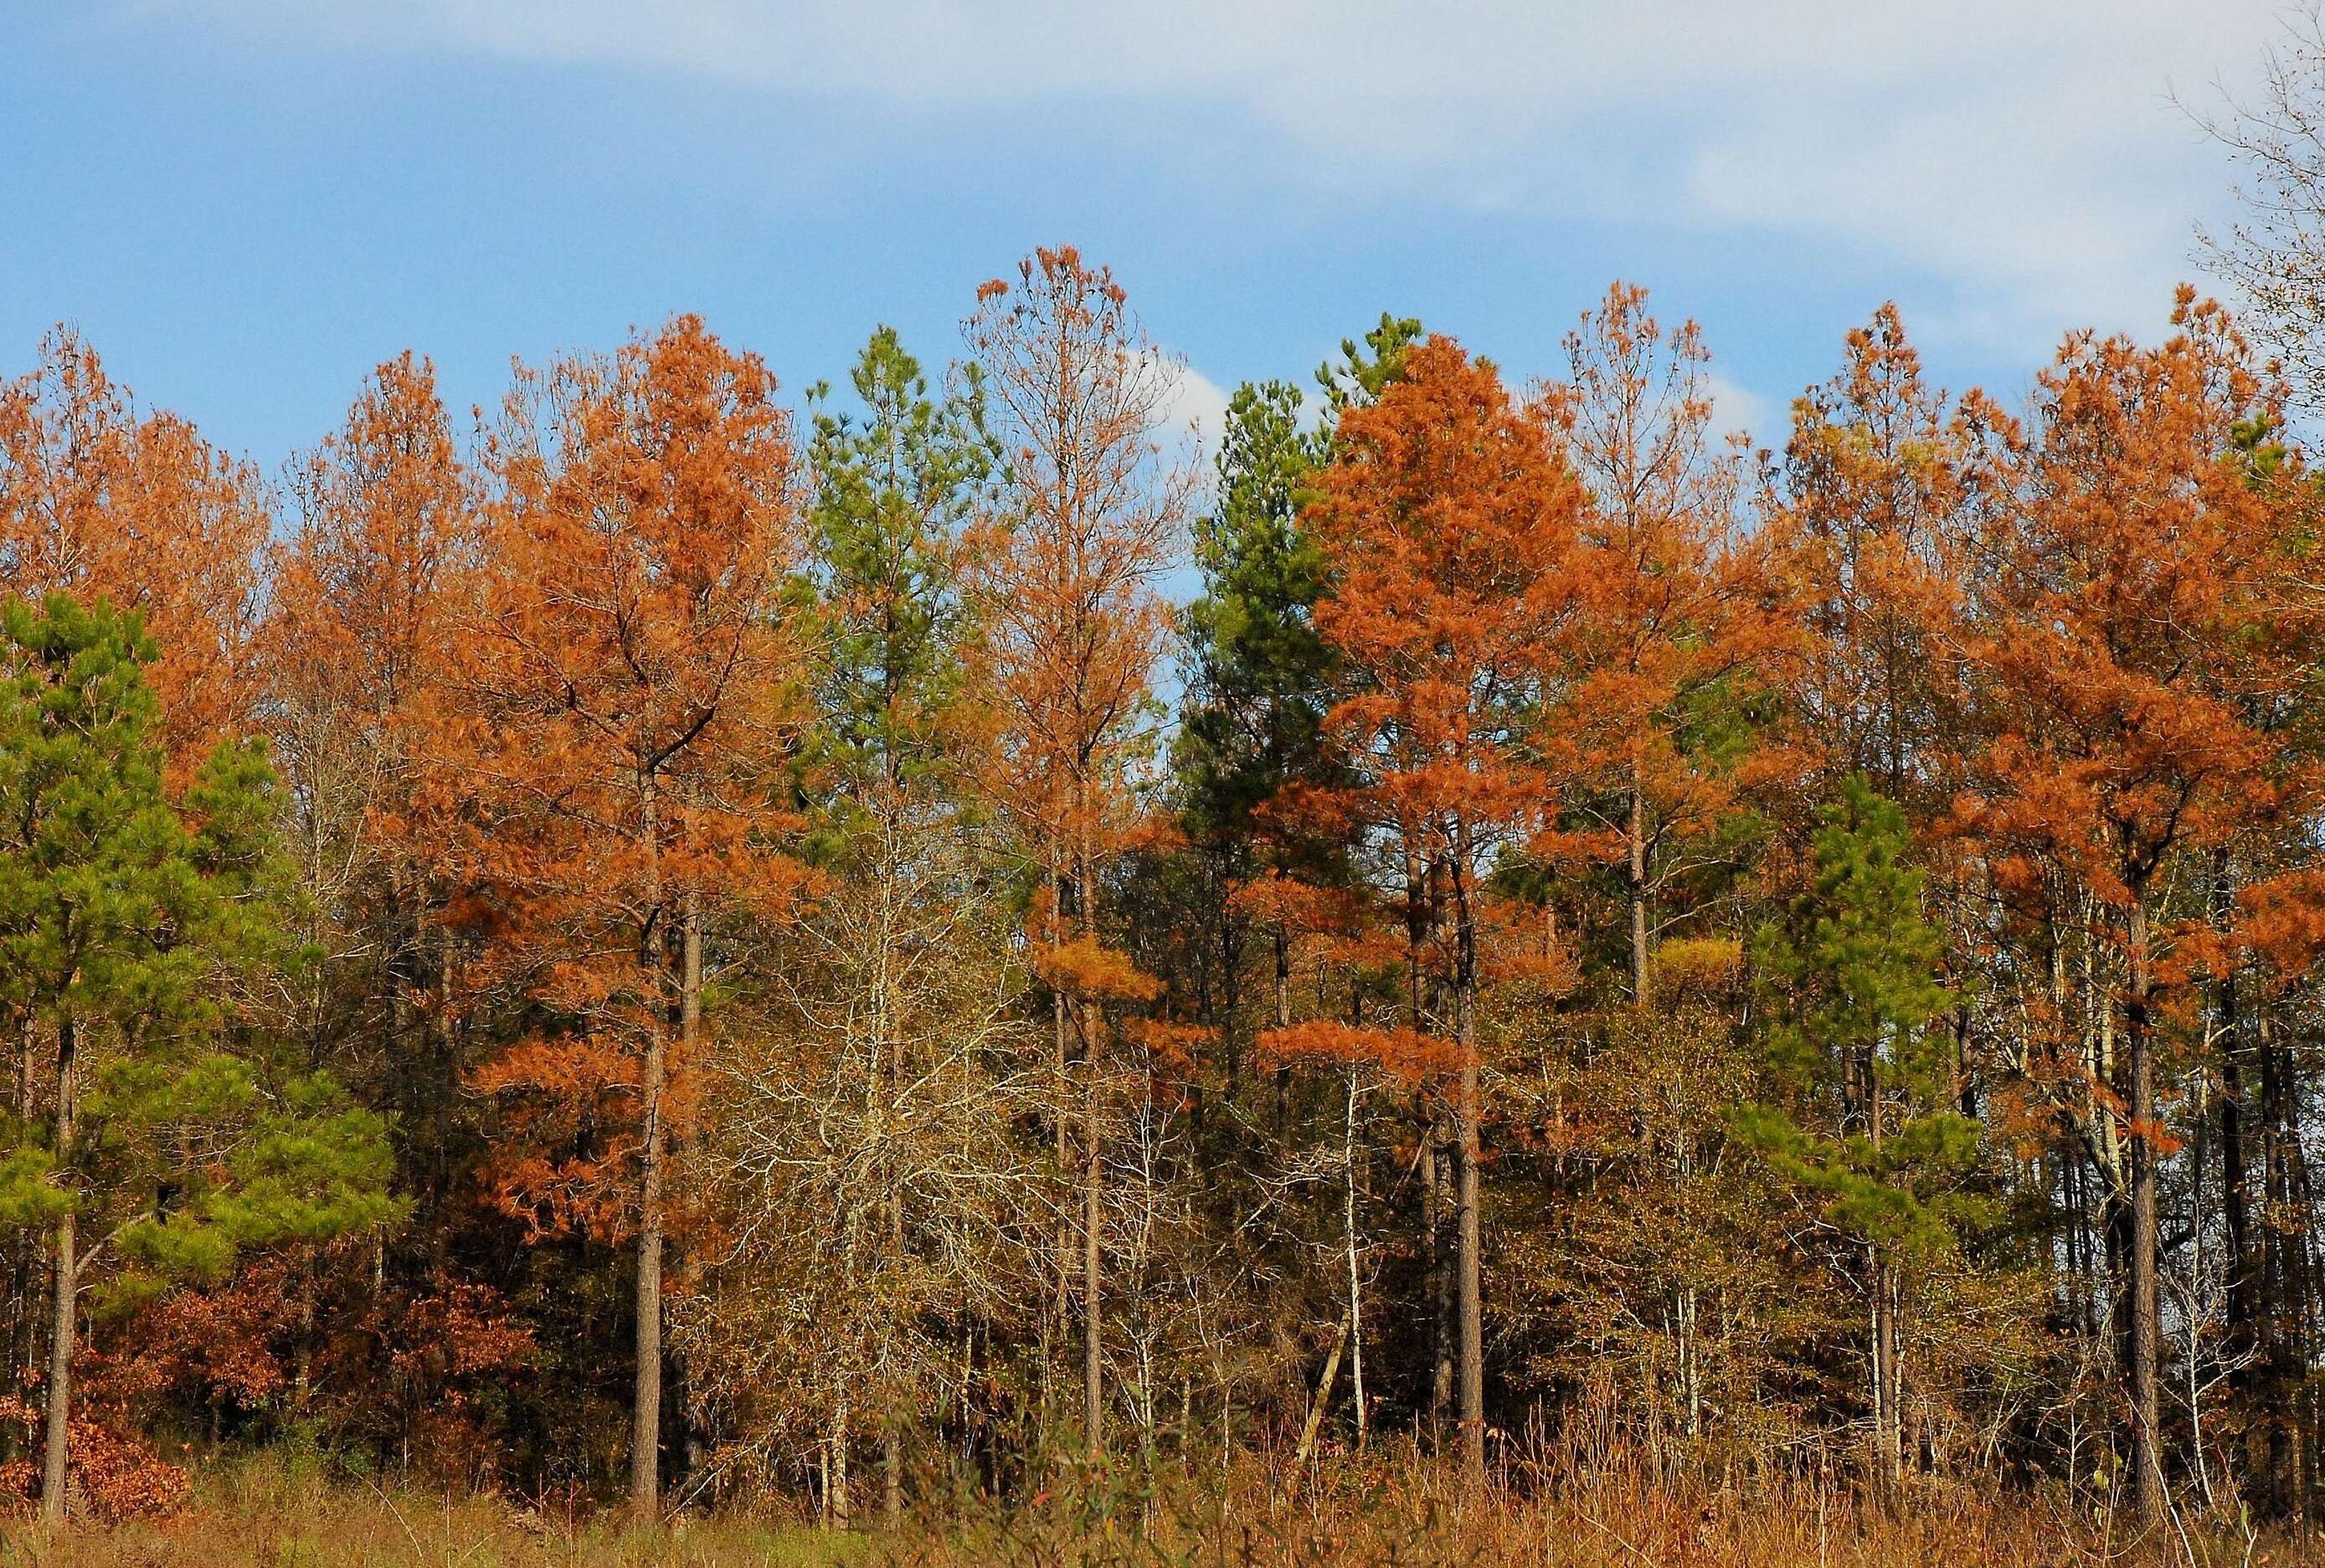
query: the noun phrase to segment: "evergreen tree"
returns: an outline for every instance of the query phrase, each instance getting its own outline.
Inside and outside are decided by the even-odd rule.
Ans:
[[[1242,385],[1233,397],[1217,464],[1218,508],[1198,521],[1194,542],[1205,592],[1188,608],[1186,624],[1195,674],[1178,749],[1187,813],[1199,836],[1240,844],[1250,836],[1252,813],[1292,778],[1313,769],[1326,697],[1327,653],[1312,625],[1312,609],[1326,583],[1322,555],[1299,525],[1298,508],[1304,486],[1323,457],[1321,436],[1301,430],[1301,394],[1286,383]]]
[[[1976,1208],[1962,1188],[1978,1158],[1978,1126],[1956,1110],[1954,1040],[1934,1023],[1950,1013],[1955,998],[1937,979],[1945,948],[1943,934],[1922,914],[1922,873],[1906,862],[1910,834],[1905,814],[1859,775],[1848,777],[1815,839],[1815,877],[1784,919],[1762,928],[1755,956],[1767,992],[1763,1035],[1773,1097],[1739,1118],[1746,1139],[1765,1151],[1776,1171],[1817,1198],[1828,1221],[1863,1251],[1873,1326],[1870,1387],[1879,1476],[1894,1480],[1903,1461],[1899,1413],[1903,1386],[1901,1320],[1913,1272],[1952,1252]]]
[[[1342,339],[1340,363],[1325,362],[1315,374],[1322,394],[1329,423],[1337,424],[1338,416],[1351,405],[1366,405],[1376,402],[1389,385],[1404,376],[1408,352],[1424,338],[1422,324],[1417,318],[1400,318],[1384,311],[1378,324],[1366,332],[1360,345],[1356,339]]]
[[[53,1521],[66,1510],[72,1371],[79,1299],[93,1266],[116,1264],[125,1286],[152,1288],[173,1277],[220,1278],[244,1248],[320,1241],[392,1220],[400,1206],[384,1192],[392,1161],[383,1123],[349,1105],[334,1081],[273,1055],[253,1014],[249,980],[301,961],[282,932],[287,877],[274,840],[275,783],[260,745],[220,744],[177,803],[164,791],[160,710],[145,679],[157,651],[137,617],[56,595],[40,609],[12,600],[0,620],[0,994],[22,1027],[53,1044],[49,1116],[11,1124],[0,1182],[0,1221],[51,1229],[54,1311],[47,1385],[43,1511]]]
[[[970,531],[1000,469],[973,366],[937,396],[894,329],[879,328],[850,376],[860,415],[818,410],[811,443],[811,580],[820,622],[818,721],[807,735],[811,856],[830,879],[783,967],[793,978],[758,1039],[734,1042],[720,1059],[727,1127],[716,1150],[727,1185],[779,1243],[750,1248],[715,1283],[733,1294],[701,1355],[755,1436],[793,1420],[820,1433],[831,1517],[848,1520],[850,1452],[865,1427],[878,1435],[885,1513],[893,1524],[903,1509],[906,1445],[943,1387],[936,1343],[950,1343],[992,1305],[988,1275],[957,1240],[980,1227],[979,1174],[1009,1169],[990,1072],[996,996],[1010,992],[995,879],[981,874],[987,825],[966,788],[980,717],[962,654],[970,629],[961,585]],[[772,1276],[797,1281],[790,1296],[813,1303],[809,1313],[771,1322],[744,1304]],[[755,1186],[732,1179],[777,1148],[823,1152],[782,1158],[783,1181]]]
[[[1183,824],[1212,866],[1230,951],[1240,951],[1235,899],[1261,914],[1271,932],[1275,1026],[1287,1025],[1291,935],[1286,913],[1265,887],[1290,876],[1329,876],[1331,846],[1271,805],[1292,785],[1328,785],[1333,775],[1322,741],[1322,722],[1332,700],[1331,657],[1312,623],[1315,605],[1329,589],[1329,564],[1300,520],[1313,477],[1332,459],[1338,415],[1350,406],[1368,406],[1403,375],[1408,350],[1422,338],[1419,320],[1385,313],[1361,341],[1344,339],[1339,363],[1326,362],[1316,374],[1327,422],[1308,430],[1302,394],[1287,382],[1246,383],[1233,394],[1216,465],[1218,509],[1197,522],[1193,546],[1204,591],[1184,612],[1192,678],[1174,756]],[[1231,1045],[1230,1080],[1239,1078],[1239,1061]]]
[[[940,730],[960,684],[961,571],[965,534],[998,471],[998,455],[986,430],[982,379],[971,366],[939,397],[893,327],[875,331],[849,377],[862,413],[832,412],[827,383],[810,391],[814,415],[810,457],[816,487],[809,521],[826,638],[821,656],[821,733],[835,775],[834,803],[859,798],[866,783],[903,788],[914,772],[936,762],[945,747]]]

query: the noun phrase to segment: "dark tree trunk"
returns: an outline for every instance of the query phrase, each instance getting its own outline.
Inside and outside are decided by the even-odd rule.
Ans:
[[[2127,931],[2129,976],[2126,1009],[2126,1095],[2130,1194],[2128,1278],[2131,1318],[2128,1335],[2134,1509],[2144,1521],[2160,1520],[2164,1506],[2159,1387],[2160,1322],[2155,1076],[2150,1015],[2150,960],[2144,888],[2134,883]]]
[[[45,1416],[46,1423],[42,1507],[43,1520],[59,1526],[67,1518],[71,1363],[76,1340],[78,1267],[76,1214],[69,1206],[58,1221],[54,1234],[52,1321]],[[77,1044],[74,1022],[68,1017],[59,1026],[57,1097],[54,1148],[59,1169],[69,1172],[73,1155],[77,1103]]]

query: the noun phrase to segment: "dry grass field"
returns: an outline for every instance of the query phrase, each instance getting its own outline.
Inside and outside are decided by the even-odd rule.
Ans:
[[[1459,1495],[1446,1475],[1424,1470],[1329,1476],[1295,1497],[1248,1483],[1227,1494],[1118,1502],[1108,1511],[1051,1499],[1034,1511],[841,1534],[799,1520],[691,1517],[661,1529],[625,1525],[616,1517],[556,1517],[496,1498],[457,1499],[330,1480],[264,1462],[206,1474],[190,1507],[173,1518],[48,1535],[20,1522],[0,1537],[0,1568],[1317,1568],[1342,1564],[1408,1568],[2099,1568],[2102,1564],[2250,1568],[2325,1562],[2325,1543],[2250,1532],[2229,1521],[2189,1519],[2142,1539],[2106,1514],[2078,1514],[2024,1499],[1997,1504],[1966,1494],[1921,1495],[1891,1510],[1810,1490],[1711,1495],[1608,1477],[1521,1494]]]

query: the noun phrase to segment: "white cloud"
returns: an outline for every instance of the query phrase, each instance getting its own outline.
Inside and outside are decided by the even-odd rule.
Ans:
[[[2225,182],[2222,167],[2166,97],[2253,66],[2283,0],[125,0],[138,9],[348,46],[392,45],[704,74],[780,91],[971,109],[1053,101],[1128,100],[1246,116],[1271,134],[1239,154],[1275,174],[1339,192],[1422,194],[1484,208],[1647,218],[1718,233],[1746,226],[1815,243],[1844,243],[1933,275],[1968,295],[1963,329],[2014,336],[2052,330],[2065,311],[2111,325],[2158,316],[2189,250],[2187,221]]]
[[[1705,378],[1712,407],[1712,431],[1721,437],[1741,432],[1753,438],[1757,444],[1766,445],[1783,433],[1768,427],[1768,405],[1764,398],[1719,375],[1712,374]]]
[[[1189,365],[1177,366],[1177,377],[1163,422],[1165,443],[1191,431],[1200,458],[1206,462],[1217,452],[1229,406],[1229,396],[1218,385]]]

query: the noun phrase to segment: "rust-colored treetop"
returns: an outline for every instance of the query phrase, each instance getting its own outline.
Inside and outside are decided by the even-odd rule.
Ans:
[[[93,347],[61,327],[43,340],[38,367],[0,388],[0,590],[36,598],[56,590],[143,612],[163,653],[152,675],[164,708],[176,781],[213,742],[253,733],[255,692],[252,650],[263,611],[261,558],[271,527],[267,501],[255,471],[207,442],[190,422],[171,413],[140,412],[130,393],[107,375]]]
[[[1316,610],[1317,628],[1339,660],[1349,687],[1325,720],[1358,759],[1360,778],[1337,798],[1357,820],[1420,825],[1471,858],[1547,808],[1547,776],[1524,742],[1549,653],[1579,598],[1571,570],[1583,495],[1556,453],[1552,427],[1538,411],[1515,403],[1493,367],[1438,336],[1412,349],[1403,376],[1372,405],[1349,407],[1338,424],[1338,459],[1320,476],[1303,522],[1333,567],[1332,593]]]

